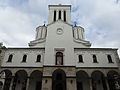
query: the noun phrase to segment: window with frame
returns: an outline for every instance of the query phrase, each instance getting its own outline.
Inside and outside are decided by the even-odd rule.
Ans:
[[[109,63],[113,63],[111,55],[107,55],[108,61]]]
[[[26,53],[23,57],[22,62],[26,62],[27,57]]]
[[[96,55],[93,55],[93,63],[98,63]]]
[[[79,60],[79,64],[81,62],[82,64],[83,60],[83,56],[81,55],[78,56]]]
[[[63,53],[61,52],[57,52],[56,55],[56,65],[63,65]]]
[[[12,62],[13,55],[11,53],[8,58],[8,61],[6,62]]]
[[[41,62],[41,55],[37,55],[37,59],[36,62]]]

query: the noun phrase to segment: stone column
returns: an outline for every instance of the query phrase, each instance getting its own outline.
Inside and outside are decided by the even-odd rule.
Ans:
[[[10,88],[8,89],[12,90],[14,80],[14,76],[13,75],[11,79]]]
[[[30,77],[27,78],[26,86],[26,90],[29,90],[29,85]]]
[[[59,18],[59,12],[60,11],[56,10],[56,22]]]
[[[61,20],[65,21],[64,20],[64,12],[65,11],[61,10]]]
[[[92,78],[89,78],[90,88],[90,90],[92,90]]]
[[[105,79],[106,87],[107,85],[107,90],[109,90],[109,85],[107,80],[107,76]]]

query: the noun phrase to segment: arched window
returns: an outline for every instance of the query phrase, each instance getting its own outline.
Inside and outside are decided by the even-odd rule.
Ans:
[[[97,59],[96,55],[93,55],[93,63],[97,63]]]
[[[59,19],[61,19],[61,11],[59,11]]]
[[[41,62],[41,55],[37,55],[37,59],[36,62]]]
[[[66,23],[66,11],[64,11],[64,20]]]
[[[63,65],[63,53],[61,52],[57,52],[56,55],[56,65]]]
[[[56,21],[56,11],[54,11],[54,21]]]
[[[112,55],[107,55],[108,61],[109,63],[113,63],[111,56]]]
[[[12,62],[13,55],[11,53],[8,58],[8,61],[6,62]]]
[[[79,55],[78,58],[79,58],[79,62],[83,62],[83,58],[82,55]]]
[[[22,61],[22,62],[26,62],[27,56],[28,55],[24,55]]]

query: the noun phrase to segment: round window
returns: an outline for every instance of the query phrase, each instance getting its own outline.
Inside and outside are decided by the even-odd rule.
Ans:
[[[59,35],[63,34],[63,30],[60,28],[57,29],[57,34]]]

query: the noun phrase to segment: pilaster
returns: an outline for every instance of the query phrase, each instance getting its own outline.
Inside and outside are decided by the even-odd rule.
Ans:
[[[40,90],[52,90],[52,78],[47,77],[43,77],[42,82],[42,89]]]
[[[66,78],[66,89],[69,90],[77,90],[76,83],[76,78],[71,78],[73,77],[69,78]]]

